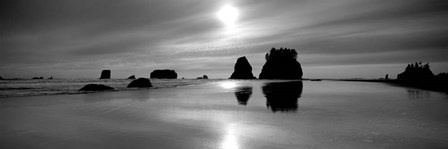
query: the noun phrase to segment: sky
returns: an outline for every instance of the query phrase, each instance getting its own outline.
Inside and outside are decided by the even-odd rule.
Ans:
[[[131,75],[147,78],[154,69],[173,69],[178,73],[178,77],[195,78],[205,74],[212,78],[229,78],[238,57],[246,56],[253,68],[254,76],[258,76],[265,61],[264,56],[272,47],[284,47],[296,49],[298,53],[298,60],[302,65],[305,78],[382,78],[388,73],[391,79],[404,70],[408,63],[419,61],[430,64],[433,73],[448,72],[448,8],[448,1],[443,0],[274,0],[53,0],[2,0],[0,6],[0,75],[4,78],[27,78],[38,76],[61,78],[98,78],[102,69],[112,69],[112,78],[125,78]],[[232,25],[228,25],[217,17],[217,12],[225,6],[231,6],[238,10],[238,17]]]

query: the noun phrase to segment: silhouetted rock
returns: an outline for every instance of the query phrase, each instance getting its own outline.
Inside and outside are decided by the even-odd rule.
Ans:
[[[42,77],[34,77],[31,79],[43,79],[45,77],[40,76]]]
[[[50,80],[53,79],[52,75],[51,77],[47,78]]]
[[[208,79],[208,76],[206,75],[201,76],[203,77],[198,77],[195,79]]]
[[[255,79],[257,78],[253,76],[252,72],[252,68],[247,59],[244,55],[243,57],[238,58],[236,62],[234,67],[234,71],[230,77],[229,79]]]
[[[110,79],[111,77],[111,70],[102,70],[101,74],[100,79]]]
[[[0,80],[4,80],[4,78],[0,76]]]
[[[301,65],[297,60],[297,52],[293,49],[282,48],[278,49],[272,48],[270,52],[266,53],[265,60],[266,58],[266,63],[265,63],[259,76],[259,79],[301,79],[303,75]]]
[[[131,75],[133,76],[130,76],[126,79],[136,79],[135,75]]]
[[[146,78],[139,78],[136,80],[134,80],[126,87],[131,88],[147,88],[152,87],[152,85],[150,81],[150,79]]]
[[[296,111],[298,108],[298,98],[300,98],[303,90],[303,85],[302,81],[293,81],[291,82],[278,82],[266,83],[262,88],[263,93],[267,99],[266,103],[267,107],[271,109],[273,112],[282,111],[280,112]]]
[[[150,74],[150,78],[166,79],[176,79],[177,77],[177,73],[173,70],[165,69],[163,70],[155,70]]]
[[[423,66],[421,62],[417,63],[417,62],[414,64],[408,64],[408,65],[405,70],[405,71],[397,75],[397,79],[402,80],[431,80],[435,78],[435,77],[430,68],[428,63],[424,65]]]
[[[104,85],[100,84],[88,84],[86,85],[82,88],[78,90],[81,91],[103,91],[110,90],[114,90],[114,88]]]
[[[252,87],[248,86],[244,86],[236,88],[235,95],[237,99],[238,103],[238,104],[243,105],[247,105],[247,103],[252,93]]]

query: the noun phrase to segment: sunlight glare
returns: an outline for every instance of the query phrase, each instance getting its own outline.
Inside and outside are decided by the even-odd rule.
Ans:
[[[227,128],[225,138],[223,139],[222,146],[223,149],[238,149],[240,148],[238,140],[238,137],[236,133],[235,135],[234,129],[234,125],[230,124]]]
[[[228,82],[222,82],[221,81],[220,86],[226,89],[231,89],[236,87],[238,85],[234,82],[226,81]]]
[[[233,26],[235,25],[239,15],[239,12],[237,8],[233,6],[229,5],[225,5],[217,12],[217,16],[219,20],[220,20],[227,26]]]

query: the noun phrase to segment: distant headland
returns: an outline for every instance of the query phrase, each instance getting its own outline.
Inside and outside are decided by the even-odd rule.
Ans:
[[[403,72],[397,75],[397,79],[389,79],[387,74],[385,78],[377,79],[372,79],[368,80],[364,79],[341,79],[341,81],[353,81],[374,82],[380,82],[389,83],[394,85],[410,87],[429,90],[443,92],[448,93],[448,73],[439,73],[438,75],[434,75],[430,68],[429,63],[423,64],[420,62],[416,62],[414,63],[408,64]]]

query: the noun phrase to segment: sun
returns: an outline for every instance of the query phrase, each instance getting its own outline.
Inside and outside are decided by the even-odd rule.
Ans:
[[[227,26],[233,26],[235,25],[237,20],[238,20],[239,14],[239,12],[237,8],[231,5],[224,5],[217,13],[217,18],[221,21]]]

